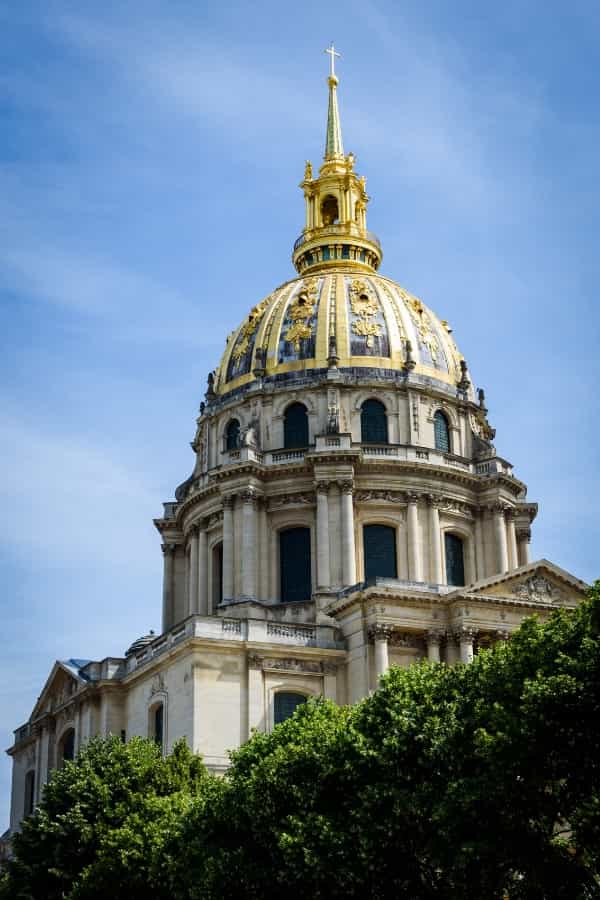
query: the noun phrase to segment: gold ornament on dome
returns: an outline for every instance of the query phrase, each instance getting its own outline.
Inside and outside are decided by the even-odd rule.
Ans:
[[[272,295],[262,301],[252,309],[244,326],[242,327],[238,341],[233,351],[232,355],[236,362],[245,355],[249,347],[251,338],[257,330],[265,311],[268,306],[272,296]]]
[[[287,314],[293,323],[284,336],[285,341],[293,344],[295,351],[299,352],[301,348],[301,341],[310,338],[312,334],[312,327],[308,324],[310,319],[314,316],[318,294],[318,278],[313,277],[304,280],[298,296],[290,306]]]
[[[381,324],[371,321],[378,314],[378,303],[367,283],[360,279],[353,279],[350,288],[350,303],[353,314],[357,317],[352,323],[351,328],[355,335],[366,337],[366,346],[370,348],[374,346],[374,338],[381,336]]]
[[[428,350],[433,361],[437,362],[439,351],[439,341],[432,329],[430,318],[424,305],[418,298],[412,296],[406,292],[401,290],[400,292],[406,303],[409,313],[418,333],[419,340]]]

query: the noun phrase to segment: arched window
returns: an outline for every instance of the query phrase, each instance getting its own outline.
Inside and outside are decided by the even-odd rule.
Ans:
[[[336,197],[332,195],[327,195],[323,200],[321,206],[321,214],[323,226],[333,225],[339,221],[339,212],[338,201]]]
[[[75,755],[75,732],[73,728],[67,730],[60,740],[58,756],[58,761],[60,767],[64,762],[73,760]]]
[[[26,773],[25,779],[24,798],[24,816],[28,816],[33,813],[35,800],[35,772],[31,770]]]
[[[306,701],[307,697],[302,694],[291,692],[276,692],[274,699],[274,725],[279,724],[292,716],[297,707]]]
[[[227,426],[225,434],[225,447],[227,451],[233,450],[239,448],[240,438],[240,422],[236,419],[232,419]]]
[[[450,452],[450,438],[448,420],[445,414],[438,410],[434,416],[434,427],[435,449],[445,452]]]
[[[445,544],[446,574],[446,580],[448,585],[457,586],[461,586],[465,585],[463,542],[460,537],[447,531],[444,536]]]
[[[396,530],[392,527],[378,524],[364,525],[363,535],[365,580],[369,580],[376,577],[397,578],[396,535]]]
[[[387,419],[386,410],[384,404],[377,400],[373,399],[368,399],[362,404],[361,411],[361,443],[388,443],[388,438]]]
[[[284,417],[284,448],[302,448],[307,447],[309,442],[307,408],[301,403],[294,403],[286,409]]]
[[[149,711],[149,736],[157,745],[162,751],[164,746],[164,704],[160,702],[152,706]]]
[[[279,536],[280,556],[280,572],[281,602],[302,602],[310,599],[312,594],[311,567],[310,528],[298,527],[281,531]]]

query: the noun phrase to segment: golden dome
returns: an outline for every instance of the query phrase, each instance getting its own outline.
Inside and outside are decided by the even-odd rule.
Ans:
[[[374,369],[403,372],[409,371],[456,387],[461,378],[461,355],[453,339],[448,323],[440,319],[420,300],[392,281],[378,274],[354,270],[338,263],[337,267],[294,279],[279,287],[252,309],[249,315],[230,336],[215,378],[214,389],[220,396],[262,377],[271,378],[289,373],[304,373],[336,367],[341,371],[351,369]]]
[[[419,300],[392,281],[376,273],[383,256],[378,238],[367,230],[366,211],[369,200],[365,177],[356,174],[354,153],[344,154],[337,98],[338,81],[333,68],[335,49],[330,47],[331,65],[325,152],[318,175],[314,178],[312,164],[307,160],[301,187],[305,201],[305,227],[293,247],[292,260],[300,276],[282,285],[252,309],[248,317],[228,339],[226,350],[209,388],[221,396],[261,378],[295,381],[294,375],[336,368],[365,376],[375,369],[389,377],[402,372],[425,376],[472,393],[463,359],[453,340],[450,327]]]

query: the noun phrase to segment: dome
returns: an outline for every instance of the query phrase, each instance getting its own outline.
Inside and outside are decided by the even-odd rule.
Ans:
[[[294,381],[294,374],[330,368],[334,365],[341,370],[385,370],[386,374],[411,371],[454,387],[461,379],[463,358],[452,336],[452,329],[420,300],[383,275],[339,262],[330,268],[325,260],[321,267],[280,286],[251,310],[248,316],[230,336],[214,381],[215,392],[222,396],[261,377]]]
[[[135,640],[125,652],[125,656],[127,657],[140,651],[157,638],[153,630],[149,634],[142,636]]]

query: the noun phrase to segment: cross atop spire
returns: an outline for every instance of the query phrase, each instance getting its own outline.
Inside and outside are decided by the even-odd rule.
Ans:
[[[341,54],[336,51],[332,41],[330,47],[323,51],[330,56],[330,77],[335,77],[335,57],[341,58]]]
[[[338,79],[335,73],[335,58],[342,55],[335,50],[333,42],[324,52],[330,56],[330,73],[328,78],[329,92],[329,98],[327,124],[325,154],[325,160],[340,157],[344,154],[340,119],[337,98],[337,90]]]

